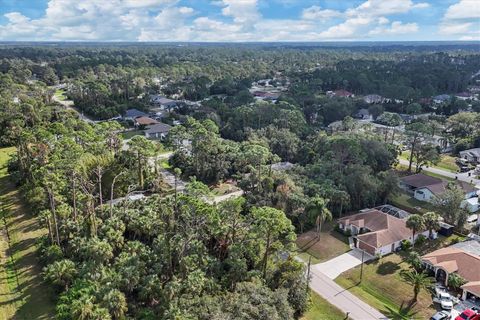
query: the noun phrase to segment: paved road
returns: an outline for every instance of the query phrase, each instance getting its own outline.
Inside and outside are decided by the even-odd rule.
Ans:
[[[350,312],[349,318],[355,320],[370,320],[389,319],[379,311],[362,301],[347,290],[338,285],[326,275],[318,271],[312,269],[311,272],[310,288],[329,302],[345,313]]]
[[[454,173],[444,170],[438,168],[428,167],[422,166],[422,170],[440,175],[453,179],[457,178],[458,180],[463,181],[477,185],[480,184],[480,179],[476,179],[471,176],[468,176],[468,172],[462,173]],[[403,165],[407,165],[408,167],[409,161],[404,159],[399,159],[399,163]],[[473,172],[471,171],[471,172],[473,176]]]
[[[333,280],[337,277],[342,273],[355,267],[362,263],[362,252],[357,249],[353,249],[346,253],[340,255],[336,257],[325,262],[316,264],[311,266],[311,270],[314,270],[320,272],[328,277]],[[368,254],[364,254],[363,260],[365,262],[374,258]]]
[[[52,100],[58,103],[68,109],[70,109],[74,111],[79,114],[80,119],[81,119],[89,123],[95,123],[95,121],[86,116],[82,113],[77,110],[74,106],[74,102],[71,100],[62,100],[58,99],[54,94],[52,97]]]

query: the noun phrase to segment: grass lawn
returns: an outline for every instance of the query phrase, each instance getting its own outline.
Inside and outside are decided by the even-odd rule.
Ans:
[[[126,139],[130,139],[134,136],[139,135],[144,135],[144,132],[141,130],[133,130],[129,131],[126,131],[121,133],[121,137],[126,140]]]
[[[427,170],[422,170],[421,173],[429,176],[439,178],[448,181],[454,181],[455,179],[434,173],[426,171]],[[407,165],[397,164],[394,168],[398,171],[403,171],[403,175],[408,175],[415,174],[414,169],[414,167],[412,167],[412,172],[410,173],[407,172],[408,168],[408,166]]]
[[[62,89],[57,89],[54,94],[57,99],[61,101],[63,101],[67,100],[67,96],[65,95],[65,91]]]
[[[391,254],[376,261],[365,263],[363,270],[363,278],[361,283],[359,283],[360,275],[360,267],[357,267],[342,274],[335,280],[338,284],[347,289],[358,297],[390,318],[400,318],[397,314],[403,314],[406,318],[423,319],[427,319],[433,315],[436,311],[435,306],[432,301],[431,294],[423,290],[420,293],[417,301],[410,306],[413,295],[413,287],[402,280],[400,274],[400,270],[409,268],[408,264],[404,263],[400,255],[396,254]]]
[[[389,197],[388,202],[392,205],[413,213],[423,214],[430,211],[435,211],[435,207],[431,203],[417,200],[410,195],[402,191],[397,194]]]
[[[311,303],[309,310],[305,313],[301,320],[334,320],[345,319],[345,314],[334,306],[329,303],[324,299],[312,291],[310,291]]]
[[[311,256],[313,264],[328,260],[337,256],[350,250],[347,238],[334,230],[333,231],[334,223],[330,222],[323,225],[320,239],[317,239],[315,231],[311,231],[298,235],[296,243],[298,250],[298,256],[307,262],[310,255]]]
[[[437,163],[438,164],[432,165],[432,167],[445,170],[451,172],[455,173],[458,172],[459,168],[455,162],[455,157],[445,154],[440,155],[441,160]],[[409,160],[410,155],[410,151],[406,150],[408,151],[403,151],[399,157],[406,160]]]
[[[42,281],[41,270],[37,260],[35,243],[38,237],[46,233],[45,229],[40,226],[37,218],[28,215],[17,189],[9,179],[6,166],[10,154],[15,152],[14,148],[0,148],[0,198],[2,217],[0,224],[0,269],[0,319],[52,319],[54,313],[53,290]],[[6,235],[5,220],[10,238],[10,246]]]

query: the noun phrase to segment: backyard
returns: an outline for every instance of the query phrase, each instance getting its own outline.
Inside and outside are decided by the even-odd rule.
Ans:
[[[428,202],[418,200],[414,198],[409,194],[405,192],[401,191],[396,194],[389,197],[388,202],[392,205],[412,213],[423,214],[430,211],[435,211],[434,205]]]
[[[9,179],[6,166],[10,155],[15,152],[14,148],[1,148],[0,153],[0,210],[1,214],[0,249],[0,262],[2,266],[0,270],[0,311],[1,319],[53,319],[54,305],[52,299],[51,288],[44,284],[41,275],[41,270],[37,262],[35,241],[47,231],[39,225],[37,218],[29,215],[26,211],[19,194],[14,185]]]
[[[347,237],[346,237],[334,230],[334,222],[324,224],[319,240],[315,231],[309,231],[302,234],[298,235],[296,243],[297,245],[299,257],[306,262],[311,256],[311,263],[314,264],[328,260],[337,256],[350,250]]]

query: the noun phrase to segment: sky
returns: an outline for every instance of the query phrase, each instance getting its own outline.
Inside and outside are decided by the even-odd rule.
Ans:
[[[214,42],[339,41],[428,41],[451,40],[480,40],[480,0],[251,0],[0,0],[0,41],[145,41]]]

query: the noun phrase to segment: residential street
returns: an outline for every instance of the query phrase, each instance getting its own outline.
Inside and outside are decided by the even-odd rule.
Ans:
[[[311,273],[310,288],[339,309],[346,313],[349,312],[349,318],[355,320],[369,320],[388,319],[387,317],[374,308],[364,302],[336,283],[326,275],[312,268],[311,269]]]
[[[422,170],[440,175],[444,176],[445,177],[453,179],[457,178],[458,180],[466,182],[475,184],[476,185],[480,184],[480,179],[476,179],[471,176],[468,176],[468,172],[462,173],[454,173],[444,170],[436,168],[422,166]],[[403,159],[399,159],[400,164],[408,166],[409,162],[408,160]]]
[[[62,100],[58,99],[54,94],[52,97],[52,100],[58,103],[68,109],[74,110],[78,114],[80,118],[88,123],[95,123],[95,121],[86,116],[82,113],[77,110],[74,106],[74,102],[71,100]]]

